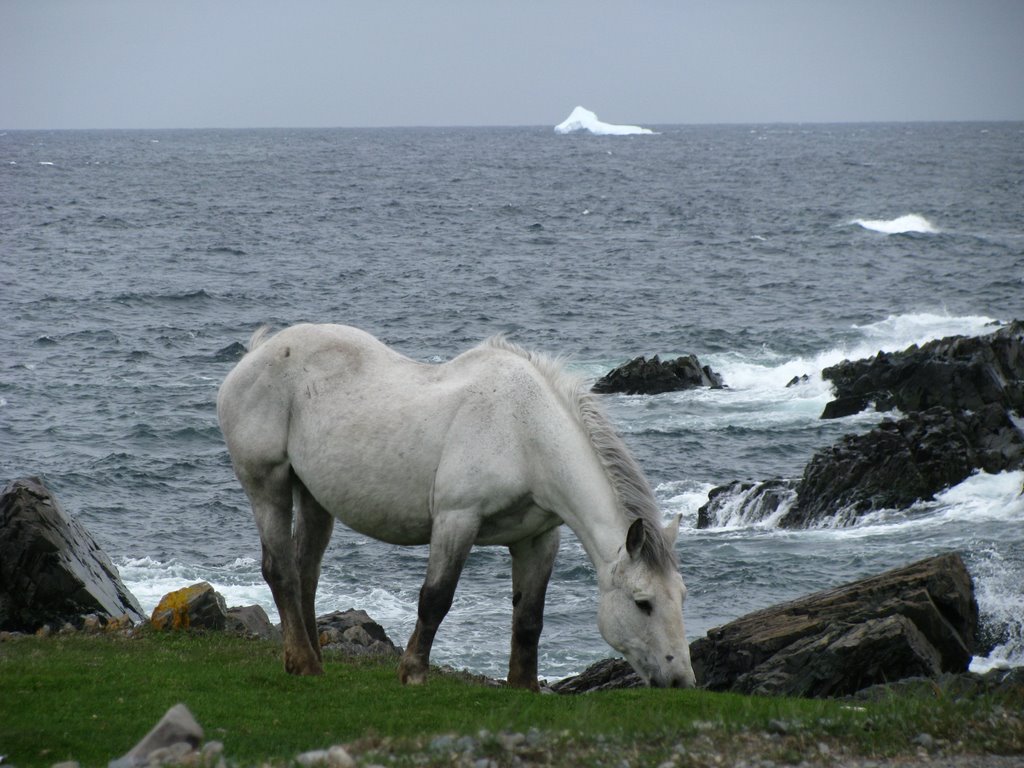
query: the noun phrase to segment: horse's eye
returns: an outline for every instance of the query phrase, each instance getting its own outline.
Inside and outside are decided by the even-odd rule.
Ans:
[[[641,599],[635,601],[636,606],[646,615],[651,615],[653,611],[653,607],[650,601]]]

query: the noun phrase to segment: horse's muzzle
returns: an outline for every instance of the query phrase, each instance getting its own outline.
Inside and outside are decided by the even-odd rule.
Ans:
[[[664,676],[657,674],[650,678],[650,683],[651,687],[664,688],[694,688],[696,685],[695,677],[692,671],[685,671]]]

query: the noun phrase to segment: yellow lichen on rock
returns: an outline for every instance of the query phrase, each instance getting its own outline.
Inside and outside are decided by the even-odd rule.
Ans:
[[[200,582],[167,594],[161,600],[152,613],[151,622],[154,628],[164,630],[178,630],[189,629],[191,623],[190,608],[197,598],[207,591],[212,591],[213,587],[208,582]]]

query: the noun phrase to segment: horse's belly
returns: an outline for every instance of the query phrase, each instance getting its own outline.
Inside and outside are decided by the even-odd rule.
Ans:
[[[314,497],[335,518],[354,531],[385,542],[402,545],[428,544],[430,540],[431,520],[429,506],[429,485],[420,490],[420,483],[409,482],[413,479],[396,475],[389,480],[378,473],[374,482],[364,473],[354,472],[351,476],[353,482],[348,486],[338,486],[331,483],[314,483],[309,488]]]
[[[379,511],[351,510],[346,508],[333,515],[350,529],[367,536],[391,544],[407,546],[429,544],[431,528],[429,515],[416,516],[400,513],[392,513]]]

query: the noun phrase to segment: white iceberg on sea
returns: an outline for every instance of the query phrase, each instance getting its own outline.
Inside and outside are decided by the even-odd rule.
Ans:
[[[906,234],[911,233],[932,234],[940,232],[933,223],[921,215],[912,213],[890,220],[873,220],[857,219],[851,222],[866,229],[884,234]]]
[[[554,127],[555,133],[566,134],[578,131],[587,131],[599,135],[620,135],[653,134],[652,130],[638,126],[624,125],[618,125],[601,122],[597,117],[595,113],[581,106],[577,106],[566,120]]]

